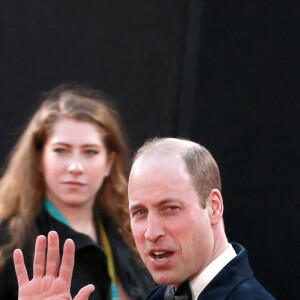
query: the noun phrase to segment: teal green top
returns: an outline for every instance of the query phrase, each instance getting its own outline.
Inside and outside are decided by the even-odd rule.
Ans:
[[[55,219],[68,226],[70,226],[66,219],[65,218],[61,213],[47,197],[44,197],[44,206],[48,213]],[[116,285],[113,282],[110,287],[110,292],[112,300],[118,300],[118,297]]]
[[[44,197],[44,206],[48,213],[54,218],[64,224],[68,226],[69,226],[68,222],[67,221],[63,215],[61,213],[47,197]]]

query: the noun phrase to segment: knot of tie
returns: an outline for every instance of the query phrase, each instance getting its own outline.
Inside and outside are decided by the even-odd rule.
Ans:
[[[192,300],[192,296],[190,288],[189,282],[187,279],[185,282],[181,283],[175,291],[174,293],[174,287],[170,285],[169,286],[168,285],[164,296],[164,300]]]

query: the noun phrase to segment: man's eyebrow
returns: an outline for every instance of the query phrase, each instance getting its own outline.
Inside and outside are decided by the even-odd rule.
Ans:
[[[129,205],[129,212],[130,212],[138,208],[143,207],[142,205],[138,204],[132,204],[134,205]]]
[[[156,207],[170,203],[174,203],[174,202],[178,203],[182,202],[177,198],[164,198],[166,199],[162,199],[156,203],[155,204],[154,206]],[[142,204],[136,203],[138,204],[135,204],[129,205],[129,211],[131,211],[137,208],[144,207],[144,205]]]
[[[171,202],[179,202],[181,201],[177,198],[164,198],[166,199],[161,199],[163,200],[159,201],[159,204],[163,204]]]

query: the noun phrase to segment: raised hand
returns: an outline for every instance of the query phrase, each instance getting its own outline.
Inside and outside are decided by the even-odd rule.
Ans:
[[[57,233],[51,230],[48,235],[48,243],[47,260],[46,257],[46,236],[38,236],[36,240],[33,269],[33,279],[29,280],[23,257],[22,251],[20,249],[16,249],[13,256],[17,278],[19,286],[19,300],[32,300],[36,299],[43,300],[71,300],[70,288],[71,280],[74,264],[74,256],[75,248],[74,243],[71,239],[67,239],[64,245],[63,254],[61,265],[58,274],[59,262],[59,241]],[[94,289],[94,285],[87,285],[81,289],[73,300],[87,300]]]

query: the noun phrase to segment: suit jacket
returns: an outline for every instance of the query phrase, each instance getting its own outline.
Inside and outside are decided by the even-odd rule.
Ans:
[[[212,280],[201,293],[198,298],[198,300],[244,300],[244,299],[251,300],[260,300],[258,299],[274,300],[275,298],[267,291],[264,288],[255,278],[249,264],[247,253],[244,247],[235,243],[231,244],[238,255],[226,265]],[[166,286],[158,286],[145,298],[148,300],[163,300]]]

